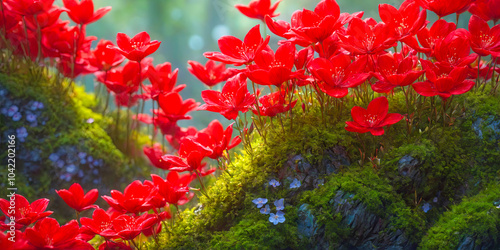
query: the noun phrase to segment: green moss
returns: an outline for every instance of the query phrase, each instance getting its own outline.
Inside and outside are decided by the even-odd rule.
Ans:
[[[493,240],[495,245],[499,247],[500,233],[500,210],[494,206],[500,204],[500,183],[490,185],[477,195],[464,199],[460,204],[452,206],[449,211],[443,213],[439,220],[434,226],[430,228],[420,245],[422,249],[456,249],[461,240],[467,236],[473,237],[477,245],[486,240],[490,242]]]

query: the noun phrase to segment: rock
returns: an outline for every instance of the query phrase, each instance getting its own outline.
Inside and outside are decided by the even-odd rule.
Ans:
[[[314,216],[309,209],[309,205],[307,204],[303,204],[299,207],[298,211],[298,215],[297,228],[299,234],[299,238],[301,238],[305,237],[310,238],[315,234],[316,230],[315,218]]]
[[[500,140],[500,120],[499,118],[492,115],[490,116],[484,120],[482,118],[478,118],[472,125],[472,128],[476,134],[478,138],[483,139],[484,135],[487,132],[492,134],[487,138],[486,139],[491,141],[494,140]]]
[[[398,171],[401,176],[407,177],[411,179],[416,185],[419,185],[422,181],[421,173],[419,169],[420,165],[421,164],[419,160],[409,155],[404,155],[398,162]]]

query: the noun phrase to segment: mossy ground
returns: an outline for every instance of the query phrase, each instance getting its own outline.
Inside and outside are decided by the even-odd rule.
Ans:
[[[150,169],[147,162],[142,156],[142,151],[139,145],[149,143],[148,137],[141,135],[137,137],[139,142],[131,145],[129,154],[125,154],[125,118],[119,121],[120,126],[117,132],[114,126],[116,111],[105,116],[95,111],[98,107],[95,95],[86,93],[84,89],[74,84],[68,86],[69,82],[61,77],[50,69],[39,67],[19,58],[12,57],[6,51],[2,51],[0,71],[0,85],[7,90],[12,98],[25,100],[42,102],[45,106],[43,114],[47,121],[43,126],[31,127],[23,124],[23,120],[15,122],[0,117],[2,124],[0,130],[1,134],[10,127],[26,126],[28,132],[28,136],[22,146],[22,150],[28,151],[35,150],[41,150],[42,168],[38,170],[36,176],[25,176],[21,175],[23,168],[30,167],[23,165],[22,161],[17,161],[16,168],[16,184],[19,193],[31,201],[44,197],[51,199],[48,210],[57,210],[54,214],[62,222],[75,216],[55,193],[55,188],[66,189],[76,180],[66,183],[57,178],[48,156],[62,146],[73,146],[97,159],[102,159],[104,163],[99,174],[102,178],[102,182],[97,185],[85,183],[81,183],[84,189],[98,188],[102,192],[107,192],[111,189],[121,190],[135,178],[144,178]],[[0,155],[0,159],[5,159],[5,149]],[[91,124],[86,121],[90,118],[94,119]],[[6,169],[3,169],[2,176],[6,175]],[[123,111],[121,117],[127,117]]]
[[[367,103],[353,101],[346,103],[341,115],[334,106],[322,116],[320,107],[308,107],[304,113],[298,103],[293,115],[293,130],[289,118],[283,120],[283,128],[276,119],[267,131],[266,142],[258,136],[252,141],[252,151],[242,152],[235,155],[227,173],[222,173],[208,190],[209,198],[201,196],[200,201],[201,206],[181,212],[181,219],[163,235],[160,246],[151,243],[150,248],[213,249],[243,248],[260,249],[300,249],[310,244],[309,239],[297,236],[297,208],[304,203],[308,203],[319,225],[323,227],[332,248],[349,235],[349,229],[340,224],[339,214],[334,214],[326,208],[338,189],[352,193],[365,204],[369,211],[390,222],[390,230],[401,229],[414,244],[424,247],[434,243],[425,243],[431,241],[446,244],[457,244],[459,239],[468,233],[468,226],[459,227],[452,238],[442,229],[453,223],[452,216],[462,217],[461,222],[468,221],[467,210],[476,212],[475,208],[494,210],[493,200],[496,193],[492,193],[489,200],[468,198],[461,202],[464,196],[473,197],[481,191],[498,188],[500,176],[500,151],[497,139],[479,139],[471,126],[478,118],[495,117],[500,120],[500,107],[497,96],[488,95],[482,92],[471,92],[455,98],[456,107],[449,108],[445,125],[439,115],[440,100],[434,97],[434,112],[428,99],[422,99],[422,112],[415,115],[411,136],[407,132],[408,128],[404,120],[390,127],[382,137],[375,137],[368,134],[356,135],[344,130],[344,121],[351,120],[349,111],[354,105],[366,107]],[[351,166],[343,166],[340,173],[325,177],[325,185],[303,193],[289,200],[285,209],[285,224],[274,225],[268,221],[268,215],[261,215],[251,200],[266,197],[270,201],[286,196],[288,190],[272,188],[265,184],[273,177],[279,177],[279,172],[290,155],[301,155],[313,164],[320,162],[325,149],[337,145],[346,146],[352,162]],[[398,173],[398,161],[407,154],[419,160],[423,183],[418,184]],[[389,96],[390,112],[407,113],[404,96],[400,92]],[[496,229],[491,223],[476,227],[474,235],[491,235]],[[421,208],[424,203],[431,203],[437,195],[440,201],[427,213]],[[477,220],[476,226],[492,216],[499,220],[497,211]],[[361,162],[361,151],[368,157],[378,157],[371,163],[366,158]],[[496,134],[484,127],[487,138]],[[444,231],[431,237],[431,232]]]

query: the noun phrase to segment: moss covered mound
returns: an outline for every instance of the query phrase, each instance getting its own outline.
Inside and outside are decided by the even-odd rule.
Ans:
[[[383,137],[375,137],[365,134],[359,136],[345,131],[343,121],[350,120],[350,107],[367,105],[359,103],[348,103],[342,114],[326,111],[327,117],[321,117],[319,109],[310,108],[307,113],[295,108],[292,122],[287,118],[282,126],[276,121],[269,129],[265,141],[257,136],[253,140],[252,149],[233,156],[232,163],[226,172],[221,174],[209,188],[208,197],[202,196],[197,207],[182,212],[173,226],[166,230],[159,245],[151,243],[151,248],[186,249],[302,249],[306,248],[325,249],[374,249],[378,248],[405,249],[454,249],[460,246],[465,250],[483,246],[492,248],[499,247],[498,235],[500,172],[499,128],[500,108],[497,97],[472,92],[454,99],[460,104],[452,126],[426,122],[432,111],[425,109],[410,136],[404,131],[408,128],[403,121],[389,128]],[[283,197],[285,222],[276,224],[270,222],[270,215],[262,213],[253,200],[266,198],[271,213],[278,213],[274,203]],[[392,112],[404,113],[404,101],[400,92],[389,98]],[[301,180],[301,188],[291,188],[290,184],[296,179]],[[274,179],[281,183],[276,187],[269,184]],[[364,152],[367,156],[363,162],[360,154]]]
[[[67,80],[61,78],[55,73],[19,59],[7,59],[9,55],[4,55],[0,70],[0,134],[2,138],[2,147],[7,145],[7,135],[16,135],[16,156],[15,185],[17,192],[31,201],[44,197],[51,199],[48,210],[55,211],[54,215],[63,221],[74,216],[61,199],[55,194],[55,189],[67,189],[72,183],[79,182],[85,190],[98,188],[102,195],[113,189],[121,189],[132,180],[144,176],[148,168],[145,161],[140,158],[131,160],[116,145],[123,145],[123,138],[110,136],[114,122],[109,116],[105,117],[93,111],[97,104],[96,98],[92,95],[88,94],[80,87],[69,86]],[[0,171],[2,180],[6,180],[8,172],[6,167]],[[1,162],[6,162],[7,150],[2,150],[0,156]],[[7,189],[3,188],[0,195],[5,198]],[[136,147],[137,156],[141,150]],[[120,136],[125,133],[115,133]],[[6,185],[5,181],[0,185]]]

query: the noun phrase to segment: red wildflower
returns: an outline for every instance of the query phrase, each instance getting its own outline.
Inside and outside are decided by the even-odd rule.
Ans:
[[[424,96],[434,96],[439,95],[444,100],[445,100],[452,95],[459,95],[468,92],[475,85],[474,81],[466,80],[468,73],[468,69],[465,67],[451,67],[445,64],[437,63],[433,63],[425,60],[421,60],[422,65],[426,71],[427,81],[414,83],[412,86],[417,93]]]
[[[249,31],[245,37],[243,42],[239,39],[235,37],[231,36],[223,36],[218,40],[218,44],[221,52],[205,52],[204,55],[206,58],[225,63],[229,64],[233,64],[237,66],[250,63],[254,60],[256,53],[266,48],[270,38],[268,35],[264,41],[259,30],[259,25],[256,25]]]
[[[420,7],[417,3],[410,1],[404,1],[398,9],[388,4],[379,4],[379,13],[381,20],[395,30],[396,35],[398,40],[405,40],[405,38],[413,36],[420,30],[425,27],[426,23],[426,11],[424,10],[420,11]]]
[[[500,18],[500,1],[496,0],[475,0],[477,1],[473,2],[468,10],[471,13],[478,16],[484,20],[487,21],[494,20],[492,21],[496,24]]]
[[[259,19],[263,21],[265,16],[275,17],[279,15],[279,13],[274,13],[279,4],[282,0],[277,0],[271,7],[271,0],[252,0],[247,7],[244,5],[238,4],[234,6],[244,15],[250,18]]]
[[[443,17],[449,15],[449,14],[458,13],[465,10],[470,5],[473,0],[416,0],[416,1],[422,8],[427,9],[435,13],[440,17]]]
[[[208,60],[204,66],[199,63],[191,60],[187,62],[191,67],[187,70],[202,82],[209,87],[212,87],[221,82],[224,81],[238,73],[239,70],[231,68],[226,69],[226,64],[222,63],[218,64],[212,60]]]
[[[288,111],[296,105],[296,100],[291,103],[288,102],[285,97],[285,93],[279,91],[260,97],[259,100],[260,105],[259,107],[259,111],[256,110],[257,106],[252,110],[254,114],[259,114],[263,116],[273,117],[278,114],[283,113]]]
[[[49,200],[44,198],[37,200],[30,204],[26,198],[18,194],[16,194],[9,199],[11,200],[0,199],[0,209],[5,215],[5,216],[11,220],[14,219],[16,223],[16,227],[22,228],[23,226],[27,226],[35,222],[40,219],[48,216],[52,214],[52,211],[45,211],[48,205]],[[15,210],[13,214],[12,212],[13,209],[9,209],[11,201],[15,203]]]
[[[99,72],[95,73],[96,77],[98,81],[105,84],[108,90],[113,92],[117,94],[127,93],[133,93],[137,91],[142,80],[139,76],[140,68],[139,63],[133,61],[129,61],[124,67],[120,67],[107,72]]]
[[[267,85],[274,85],[278,86],[294,77],[295,75],[292,71],[295,59],[295,46],[290,43],[282,44],[276,51],[275,55],[273,51],[262,51],[258,52],[255,58],[255,65],[249,65],[247,74],[248,78],[258,84]]]
[[[370,132],[372,135],[377,136],[383,135],[385,131],[382,127],[394,124],[400,121],[404,117],[400,114],[394,113],[388,113],[389,106],[387,98],[384,96],[373,99],[368,105],[367,109],[358,106],[354,106],[351,111],[351,114],[354,121],[346,121],[347,126],[344,128],[348,131],[352,132],[363,133]]]
[[[38,249],[61,249],[59,250],[68,249],[82,249],[94,250],[93,246],[86,242],[77,239],[79,232],[79,226],[77,221],[73,220],[62,226],[53,218],[44,218],[36,223],[34,227],[26,229],[25,233],[26,239],[30,242],[28,243]]]
[[[38,14],[45,12],[51,8],[53,4],[54,0],[42,0],[44,1],[36,0],[14,0],[10,1],[3,1],[3,3],[6,7],[6,9],[13,12],[23,16],[30,16]]]
[[[165,137],[169,143],[174,149],[178,150],[180,146],[180,143],[184,137],[193,136],[195,136],[198,132],[196,128],[191,126],[191,127],[186,128],[182,128],[178,127],[176,128],[175,132],[168,134],[165,135]]]
[[[141,32],[132,38],[123,33],[118,33],[116,39],[118,47],[112,47],[117,50],[128,59],[132,61],[136,61],[139,62],[147,56],[155,52],[159,47],[161,43],[155,40],[151,41],[148,32]]]
[[[122,242],[121,242],[106,241],[99,245],[99,246],[98,250],[107,250],[111,249],[116,250],[133,250],[133,248],[129,246]]]
[[[348,94],[348,88],[356,87],[361,84],[370,77],[370,73],[363,73],[364,64],[361,60],[357,60],[351,63],[351,58],[344,54],[340,54],[333,57],[329,60],[322,58],[317,58],[312,61],[309,67],[309,69],[314,77],[321,81],[318,84],[322,91],[335,98],[342,98]]]
[[[81,25],[85,25],[96,21],[99,19],[111,10],[111,6],[101,8],[94,12],[94,7],[93,0],[62,0],[69,17],[76,23]]]
[[[295,57],[294,66],[295,64],[296,69],[305,69],[310,62],[314,59],[314,51],[311,47],[307,47],[296,52]]]
[[[414,44],[407,44],[412,47],[412,48],[422,52],[428,53],[432,56],[434,52],[435,45],[440,41],[441,41],[453,31],[456,30],[456,24],[447,22],[443,19],[439,19],[432,25],[430,29],[428,28],[424,28],[417,33],[418,40],[422,46],[422,48],[418,47],[418,43]]]
[[[342,42],[341,45],[344,49],[350,52],[354,55],[376,54],[388,48],[393,47],[397,38],[394,29],[390,26],[382,22],[378,23],[374,22],[371,18],[365,21],[359,18],[353,18],[350,23],[345,34],[339,34],[339,37]]]
[[[403,55],[399,53],[394,54],[386,53],[386,54],[379,56],[377,60],[378,72],[374,75],[379,81],[371,86],[373,90],[379,93],[386,93],[398,86],[406,86],[411,84],[421,76],[424,72],[424,70],[419,70],[421,71],[414,70],[416,67],[417,58],[413,56],[403,57]]]
[[[116,232],[114,230],[112,226],[113,217],[108,214],[107,212],[100,208],[95,209],[92,215],[92,219],[83,216],[80,220],[82,227],[94,233],[107,238],[112,238],[116,236]]]
[[[140,98],[140,96],[135,94],[125,92],[125,93],[115,95],[115,105],[118,107],[131,107],[135,106]]]
[[[26,19],[25,18],[28,29],[35,31],[39,28],[41,30],[42,30],[49,27],[53,25],[57,22],[61,20],[59,18],[60,14],[64,11],[62,9],[54,5],[49,9],[36,15],[36,19],[35,20],[35,15],[33,16],[27,16]]]
[[[277,36],[289,38],[293,36],[287,36],[286,34],[290,29],[291,26],[290,25],[288,22],[281,20],[274,21],[271,17],[267,16],[266,15],[265,20],[266,24],[271,32],[277,35]]]
[[[156,215],[145,213],[140,216],[121,215],[115,218],[112,222],[114,228],[117,236],[125,240],[132,240],[140,234],[144,230],[150,227],[155,224],[156,220]]]
[[[490,29],[490,28],[487,22],[475,15],[473,15],[469,21],[469,31],[471,35],[470,39],[471,43],[471,47],[473,51],[477,53],[481,56],[487,56],[491,54],[496,57],[500,57],[500,25],[497,25]]]
[[[166,94],[170,92],[179,92],[184,89],[186,85],[175,86],[177,79],[178,69],[172,70],[171,64],[168,61],[155,67],[150,66],[147,71],[147,75],[152,85],[147,86],[143,86],[145,91],[149,96],[148,97],[158,101],[158,95]]]
[[[168,93],[159,95],[159,100],[158,98],[159,105],[163,114],[159,114],[166,117],[172,122],[175,122],[182,119],[190,119],[191,117],[186,115],[187,113],[196,109],[200,103],[198,103],[193,99],[188,99],[183,101],[181,95],[176,92],[172,92]]]
[[[124,61],[125,57],[115,50],[111,48],[114,44],[110,41],[101,39],[98,43],[96,47],[91,53],[89,59],[89,64],[95,67],[100,71],[108,71],[115,67],[119,65]]]
[[[35,249],[35,247],[28,245],[28,243],[24,234],[24,233],[18,230],[9,230],[9,228],[4,229],[6,230],[2,229],[2,232],[0,232],[0,246],[2,246],[4,250],[5,249],[20,250],[20,249],[24,250],[28,250]],[[4,231],[7,231],[4,235]],[[13,241],[11,241],[11,240],[13,236]]]
[[[240,137],[235,137],[231,140],[233,130],[232,125],[234,124],[229,125],[224,131],[222,124],[217,120],[213,120],[206,128],[199,131],[197,135],[196,134],[197,141],[209,148],[213,151],[211,155],[208,155],[208,157],[213,159],[217,159],[223,156],[224,151],[229,150],[233,148],[238,145],[241,141]]]
[[[182,140],[180,146],[178,153],[179,153],[179,156],[170,155],[166,155],[162,156],[163,160],[171,165],[169,170],[174,171],[180,172],[187,171],[196,171],[203,168],[202,160],[207,156],[212,154],[213,152],[211,149],[203,145],[198,142],[193,138],[187,137]]]
[[[98,189],[93,189],[89,191],[85,194],[83,189],[78,182],[70,186],[69,190],[62,189],[60,190],[56,190],[56,193],[72,208],[79,212],[92,208],[98,208],[98,206],[93,204],[97,201],[98,195]]]
[[[167,153],[162,150],[162,146],[158,143],[154,143],[153,147],[144,146],[143,149],[144,154],[147,156],[153,166],[158,168],[168,170],[169,165],[164,162],[161,158],[161,156],[166,154]]]
[[[478,55],[470,52],[471,47],[469,38],[470,34],[467,30],[463,29],[457,29],[449,34],[442,40],[437,42],[434,52],[434,55],[437,61],[446,63],[450,65],[460,67],[469,65],[477,59]]]
[[[229,79],[223,87],[221,92],[210,90],[205,90],[201,92],[202,99],[207,103],[200,106],[197,110],[205,110],[219,113],[229,120],[237,119],[236,118],[239,112],[247,112],[253,105],[255,101],[255,96],[249,93],[247,88],[246,77],[241,73]]]
[[[148,202],[157,191],[156,189],[152,189],[146,185],[142,184],[138,179],[130,184],[126,187],[123,193],[119,191],[115,190],[110,191],[112,197],[106,196],[101,197],[113,208],[120,212],[125,213],[125,212],[134,213],[142,212],[150,210],[152,206]]]
[[[174,171],[170,171],[165,179],[157,175],[153,174],[151,176],[152,179],[159,191],[159,194],[170,204],[178,206],[186,203],[193,197],[194,193],[187,194],[189,191],[189,185],[194,178],[196,178],[195,175],[190,174],[186,174],[180,175]]]

